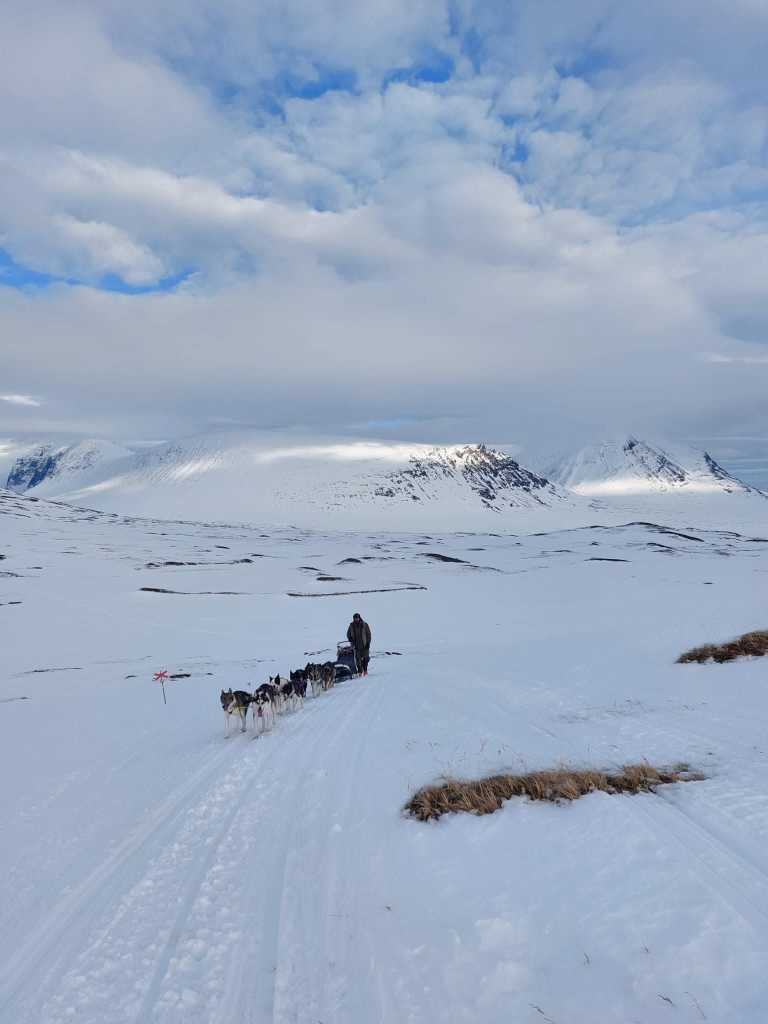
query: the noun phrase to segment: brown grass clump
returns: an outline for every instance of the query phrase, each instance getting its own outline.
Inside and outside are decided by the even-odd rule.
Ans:
[[[571,801],[592,792],[601,791],[613,794],[654,791],[657,786],[680,781],[690,781],[701,777],[691,773],[687,765],[681,764],[671,768],[658,768],[645,763],[625,766],[618,772],[579,769],[563,767],[520,775],[500,774],[476,780],[461,780],[448,778],[439,783],[423,787],[414,794],[404,807],[404,812],[425,822],[451,812],[463,812],[481,815],[493,813],[507,800],[515,796],[552,802]]]
[[[713,660],[717,663],[722,663],[735,660],[741,657],[760,657],[768,654],[768,630],[757,630],[746,633],[731,641],[720,644],[706,644],[687,651],[679,656],[676,663],[688,663],[692,662],[703,663]]]

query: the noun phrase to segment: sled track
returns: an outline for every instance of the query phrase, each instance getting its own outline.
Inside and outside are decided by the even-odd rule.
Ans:
[[[109,858],[105,861],[81,884],[54,906],[41,924],[19,948],[0,972],[0,1022],[11,1021],[5,1014],[9,1005],[30,983],[39,994],[65,954],[56,952],[66,935],[68,945],[72,944],[73,936],[86,935],[109,897],[109,892],[115,883],[130,884],[130,880],[140,876],[142,863],[153,843],[162,843],[165,836],[172,833],[178,819],[184,812],[192,795],[217,773],[220,765],[226,761],[229,752],[222,750],[215,755],[182,786],[153,810],[145,827],[129,836]]]
[[[727,830],[709,822],[703,823],[687,812],[667,795],[656,794],[650,797],[642,796],[632,797],[632,806],[662,846],[676,845],[687,862],[696,864],[699,869],[698,878],[709,893],[749,924],[754,931],[763,936],[768,926],[768,867],[746,852],[739,849],[733,844]]]
[[[343,690],[348,706],[341,714],[330,735],[315,724],[311,743],[302,743],[301,755],[297,760],[295,748],[281,750],[273,771],[277,802],[289,801],[293,812],[277,814],[277,827],[270,831],[266,876],[249,879],[242,903],[242,918],[248,939],[231,962],[225,997],[211,1018],[212,1024],[229,1024],[233,1021],[295,1022],[334,1019],[320,1014],[327,959],[332,959],[327,911],[335,889],[336,861],[331,848],[332,822],[326,821],[323,831],[327,838],[321,850],[311,844],[314,831],[308,826],[313,815],[325,813],[315,797],[315,787],[333,787],[334,801],[340,816],[352,797],[357,759],[366,742],[368,726],[376,714],[384,692],[363,687]],[[314,953],[306,948],[305,935],[326,933],[325,948]],[[241,831],[249,828],[244,818]],[[311,921],[306,921],[309,906]]]
[[[153,813],[151,821],[52,911],[45,924],[24,943],[2,974],[1,1024],[55,1024],[76,1019],[84,1024],[171,1024],[230,1024],[234,1020],[296,1020],[279,1008],[285,1001],[282,971],[294,972],[307,952],[289,938],[295,912],[334,867],[330,851],[316,863],[307,860],[302,814],[314,801],[304,793],[316,777],[330,777],[341,798],[351,799],[355,758],[364,747],[366,727],[382,699],[380,690],[345,687],[337,701],[310,701],[302,714],[284,715],[275,731],[251,744],[252,736],[228,743]]]

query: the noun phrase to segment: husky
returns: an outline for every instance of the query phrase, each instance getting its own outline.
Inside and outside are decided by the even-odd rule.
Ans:
[[[336,665],[332,662],[326,662],[322,667],[322,686],[324,690],[328,690],[334,686],[336,679]]]
[[[299,669],[290,672],[290,681],[293,688],[294,695],[299,701],[303,707],[303,701],[306,695],[308,677],[306,669]]]
[[[275,723],[277,691],[274,685],[268,683],[260,686],[255,690],[252,698],[254,731],[257,733],[271,730]]]
[[[303,705],[303,697],[306,690],[306,680],[303,687],[298,681],[294,682],[291,678],[281,677],[278,673],[274,678],[270,677],[270,683],[276,687],[278,696],[277,699],[279,711],[283,711],[290,707],[293,712]]]
[[[287,709],[289,700],[292,695],[292,688],[287,677],[281,677],[278,672],[274,677],[270,676],[268,685],[273,686],[275,693],[274,703],[277,713],[282,713]]]
[[[322,665],[315,663],[307,663],[304,672],[305,679],[309,681],[313,697],[317,697],[323,688],[322,683]]]
[[[225,735],[229,736],[229,730],[230,720],[233,715],[238,715],[241,723],[241,733],[246,731],[248,705],[253,701],[252,695],[242,690],[234,691],[230,688],[227,692],[221,689],[220,700],[225,718]]]
[[[327,662],[323,664],[315,663],[308,663],[306,667],[303,671],[305,680],[309,681],[311,685],[313,697],[317,697],[320,692],[328,690],[334,685],[335,679],[335,666],[333,662]],[[295,673],[291,673],[292,679]]]

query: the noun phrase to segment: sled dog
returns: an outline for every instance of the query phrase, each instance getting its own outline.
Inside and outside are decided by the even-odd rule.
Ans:
[[[255,691],[252,698],[254,730],[258,733],[271,730],[274,724],[276,712],[275,704],[277,696],[276,688],[270,683],[260,685]]]
[[[241,724],[241,732],[246,732],[246,727],[248,706],[252,701],[252,697],[249,693],[240,690],[234,691],[231,688],[227,691],[221,690],[220,699],[225,718],[225,729],[227,736],[229,732],[230,719],[235,715],[239,716]]]

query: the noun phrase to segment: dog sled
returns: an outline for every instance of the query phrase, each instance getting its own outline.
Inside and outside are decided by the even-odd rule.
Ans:
[[[354,649],[350,643],[346,641],[337,643],[337,653],[335,667],[335,675],[336,681],[341,681],[352,677],[358,674],[358,669],[356,661]]]

